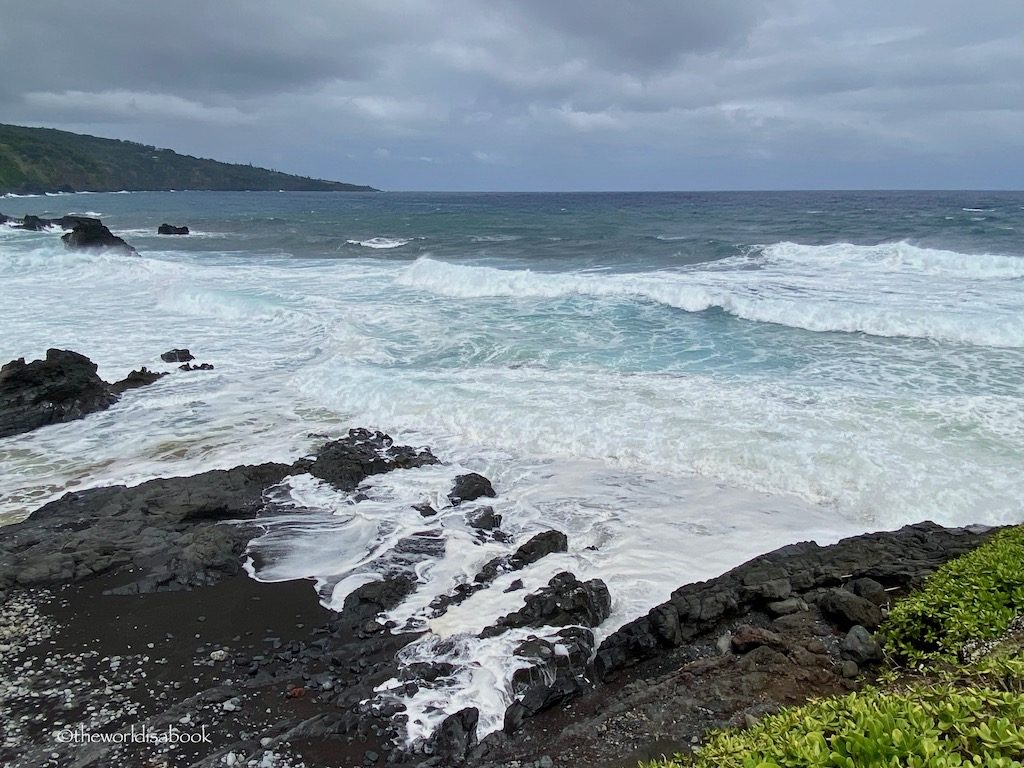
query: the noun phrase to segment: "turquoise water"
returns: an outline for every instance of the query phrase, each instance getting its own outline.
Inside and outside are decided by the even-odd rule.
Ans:
[[[391,616],[403,625],[461,638],[463,659],[476,659],[457,690],[423,693],[410,735],[430,730],[430,707],[483,701],[485,729],[498,723],[506,700],[504,650],[466,635],[517,606],[500,582],[443,617],[429,617],[428,600],[473,575],[481,563],[541,530],[554,526],[569,533],[570,552],[539,562],[522,576],[531,590],[561,569],[607,580],[614,610],[601,635],[662,600],[681,582],[713,576],[755,554],[797,539],[833,540],[847,534],[928,519],[948,524],[1020,522],[1024,517],[1024,193],[415,194],[193,193],[178,192],[0,199],[4,214],[94,213],[140,250],[143,258],[65,253],[56,232],[30,233],[0,227],[0,358],[40,357],[50,345],[76,349],[96,360],[108,381],[144,364],[161,370],[160,351],[185,345],[216,370],[169,377],[82,421],[0,441],[0,519],[14,520],[63,490],[298,456],[352,425],[381,428],[410,443],[432,445],[446,466],[375,479],[359,504],[303,476],[273,491],[274,503],[289,512],[257,544],[267,559],[258,579],[315,577],[325,604],[338,606],[354,585],[379,576],[388,542],[428,528],[446,539],[446,555],[419,570],[420,589]],[[495,504],[516,542],[480,544],[451,508],[427,522],[409,509],[420,500],[442,503],[455,473],[486,472],[501,492]],[[154,235],[163,221],[193,228],[186,239]]]

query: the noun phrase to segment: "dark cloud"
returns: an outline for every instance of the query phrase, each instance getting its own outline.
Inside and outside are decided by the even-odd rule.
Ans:
[[[737,0],[649,0],[640,4],[609,0],[520,0],[514,5],[522,9],[526,20],[556,32],[568,40],[583,42],[588,53],[605,64],[631,71],[671,67],[685,54],[719,49],[739,42],[768,11],[769,4]]]
[[[941,186],[961,186],[978,177],[971,169],[1021,167],[1024,124],[1024,18],[1017,0],[904,2],[817,0],[651,0],[631,4],[606,0],[449,0],[443,4],[418,0],[217,1],[50,0],[26,8],[20,0],[0,0],[0,59],[9,65],[0,81],[0,121],[42,124],[138,140],[195,153],[396,188],[654,188],[763,186],[917,186],[917,179],[947,178]]]

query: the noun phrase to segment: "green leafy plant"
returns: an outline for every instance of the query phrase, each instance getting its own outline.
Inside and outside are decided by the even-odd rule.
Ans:
[[[993,639],[1003,633],[1018,613],[1024,612],[1024,526],[1001,531],[973,552],[942,565],[927,581],[924,589],[898,602],[881,628],[887,654],[896,663],[919,664],[931,659],[955,660],[959,651],[969,642]]]
[[[917,686],[893,693],[869,689],[842,697],[817,701],[766,717],[747,731],[722,731],[713,733],[697,755],[648,764],[649,768],[865,768],[876,766],[916,768],[948,768],[954,766],[981,766],[1021,768],[1024,755],[1024,694],[989,689],[965,688],[947,684],[936,686]]]

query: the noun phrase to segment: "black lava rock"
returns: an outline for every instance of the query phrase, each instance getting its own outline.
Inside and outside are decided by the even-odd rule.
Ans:
[[[97,374],[97,365],[86,357],[70,350],[48,349],[45,360],[37,360],[26,364],[23,358],[9,362],[0,369],[0,437],[27,432],[42,426],[79,419],[90,413],[106,409],[117,400],[117,396]]]
[[[433,754],[442,760],[444,764],[458,764],[464,762],[467,755],[477,742],[476,730],[479,719],[479,710],[474,707],[468,707],[448,716],[440,725],[431,740]]]
[[[174,348],[160,355],[162,361],[170,363],[186,363],[195,359],[188,348],[180,349]]]
[[[815,601],[820,609],[825,615],[838,623],[841,628],[848,629],[858,624],[872,630],[877,629],[881,623],[883,617],[880,609],[876,604],[845,589],[833,588],[818,596]]]
[[[51,223],[50,221],[34,215],[26,215],[22,220],[21,224],[16,226],[16,228],[32,231],[42,231],[49,227]]]
[[[499,528],[502,522],[502,515],[495,513],[492,507],[486,506],[473,511],[466,515],[466,520],[467,524],[477,529],[490,531]]]
[[[876,627],[882,612],[872,601],[837,586],[851,579],[871,578],[886,588],[919,584],[943,563],[978,546],[989,534],[967,529],[947,529],[932,523],[920,523],[892,532],[882,532],[853,537],[826,548],[809,541],[791,545],[759,557],[715,579],[679,587],[668,601],[655,607],[647,615],[626,624],[602,642],[594,661],[597,675],[604,680],[641,661],[667,652],[700,636],[721,632],[727,622],[763,605],[769,593],[778,592],[770,583],[785,578],[797,598],[816,605],[822,614],[845,631],[857,624]]]
[[[594,645],[594,635],[590,630],[579,627],[568,627],[558,632],[555,642],[533,636],[522,643],[514,650],[513,654],[531,662],[531,666],[518,669],[512,676],[512,686],[516,701],[505,711],[503,730],[507,733],[512,733],[520,728],[525,717],[531,717],[550,707],[568,700],[592,686],[587,674]]]
[[[600,578],[581,583],[573,573],[562,572],[552,577],[547,586],[526,597],[524,607],[499,619],[494,626],[487,627],[481,634],[482,638],[496,636],[511,628],[528,627],[582,625],[592,627],[597,626],[610,615],[611,599],[607,586]]]
[[[86,221],[78,220],[71,231],[63,235],[62,239],[66,247],[73,250],[109,249],[118,251],[126,255],[139,256],[138,252],[123,239],[112,234],[109,229],[97,220]]]
[[[475,472],[456,476],[452,490],[448,497],[453,506],[457,506],[466,501],[472,501],[484,496],[494,498],[496,494],[489,480],[485,477]]]
[[[387,434],[361,429],[352,429],[346,438],[325,444],[309,467],[308,472],[342,490],[354,490],[358,483],[368,476],[389,471],[396,468],[408,468],[425,466],[439,463],[436,457],[426,448],[417,449],[406,446],[394,446],[391,438]]]
[[[862,667],[868,664],[881,661],[883,657],[882,648],[867,629],[860,625],[854,625],[840,643],[840,650],[843,658],[853,660],[858,666]]]
[[[190,234],[189,228],[186,226],[177,226],[164,223],[158,227],[157,233],[161,235],[186,235]]]
[[[144,366],[139,370],[132,370],[123,380],[113,383],[109,389],[117,395],[121,395],[124,391],[148,385],[169,374],[165,372],[159,372],[151,371]]]

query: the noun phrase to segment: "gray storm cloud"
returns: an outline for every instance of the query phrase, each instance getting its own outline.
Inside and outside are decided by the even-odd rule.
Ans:
[[[191,153],[397,189],[633,189],[845,187],[1020,187],[1024,125],[1024,17],[1016,0],[969,5],[948,0],[844,3],[819,0],[651,0],[635,3],[575,0],[338,2],[143,1],[45,2],[27,8],[16,0],[0,0],[0,59],[8,66],[0,82],[0,121],[50,126],[159,144]]]

